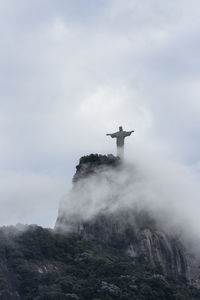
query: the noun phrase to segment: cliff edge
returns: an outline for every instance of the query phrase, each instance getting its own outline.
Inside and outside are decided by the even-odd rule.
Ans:
[[[104,241],[107,245],[112,244],[115,239],[119,239],[123,245],[124,252],[131,257],[133,262],[140,257],[144,257],[142,261],[153,268],[161,268],[163,273],[167,276],[172,276],[176,278],[181,276],[186,279],[192,284],[199,286],[199,270],[198,272],[199,261],[189,251],[177,235],[167,233],[160,228],[156,221],[146,209],[139,210],[129,207],[128,209],[121,207],[114,211],[110,211],[104,208],[93,215],[86,219],[76,211],[72,216],[66,214],[68,209],[67,206],[61,206],[55,226],[56,230],[73,232],[79,234],[83,239],[94,241]],[[79,163],[76,167],[76,172],[73,179],[73,184],[72,193],[81,186],[79,184],[82,180],[84,189],[88,182],[84,182],[85,178],[91,178],[95,174],[102,173],[102,170],[114,169],[116,176],[120,177],[120,172],[123,172],[124,167],[119,158],[112,156],[104,156],[96,154],[91,154],[80,159]],[[82,196],[78,193],[79,198],[75,197],[75,201],[79,201]],[[67,196],[70,198],[70,194]]]

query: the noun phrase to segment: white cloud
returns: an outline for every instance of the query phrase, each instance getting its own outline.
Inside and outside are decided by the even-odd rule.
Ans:
[[[22,173],[25,168],[28,176],[35,172],[39,175],[46,171],[60,173],[62,183],[66,175],[68,182],[74,171],[73,166],[81,155],[93,152],[115,152],[115,144],[104,135],[107,131],[115,131],[120,124],[126,129],[135,129],[134,135],[128,143],[130,149],[148,141],[150,145],[154,144],[166,154],[175,155],[186,163],[198,161],[199,127],[198,119],[199,113],[199,98],[200,94],[198,86],[199,76],[199,41],[198,34],[200,26],[199,17],[200,5],[198,1],[169,1],[164,3],[157,0],[145,1],[111,0],[93,4],[89,1],[72,3],[71,1],[5,1],[1,0],[0,7],[3,13],[0,23],[1,46],[0,53],[0,147],[0,163],[4,172],[11,171]],[[14,198],[8,191],[8,198],[19,203],[23,192],[23,185],[18,191],[18,195]],[[19,214],[15,219],[10,218],[11,223],[18,219],[22,222],[26,219]],[[30,194],[34,187],[29,184]]]
[[[181,163],[168,158],[158,149],[152,148],[147,141],[138,146],[129,153],[129,158],[121,169],[104,168],[91,175],[77,182],[75,186],[65,198],[61,202],[59,218],[63,221],[63,215],[70,226],[73,222],[75,215],[80,221],[91,219],[96,215],[103,212],[114,212],[126,209],[136,211],[147,210],[149,214],[155,218],[161,228],[173,234],[176,234],[190,242],[195,242],[199,254],[200,238],[199,201],[200,186],[199,185],[200,174],[193,169],[182,165]]]
[[[1,199],[0,226],[4,225],[15,224],[21,222],[29,224],[31,223],[45,225],[43,226],[53,227],[57,215],[58,204],[61,197],[69,187],[63,178],[39,172],[35,173],[27,171],[0,170],[0,191]]]

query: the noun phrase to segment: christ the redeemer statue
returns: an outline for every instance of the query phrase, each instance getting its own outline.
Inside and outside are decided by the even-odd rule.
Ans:
[[[124,143],[125,137],[129,136],[135,131],[131,130],[133,131],[123,131],[123,129],[121,125],[119,128],[119,131],[111,134],[106,134],[107,136],[111,136],[112,138],[116,138],[117,150],[117,156],[119,156],[121,158],[125,157],[124,156]]]

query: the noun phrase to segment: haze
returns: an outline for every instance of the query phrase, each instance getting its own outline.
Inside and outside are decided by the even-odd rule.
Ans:
[[[182,207],[191,207],[190,216],[193,210],[199,211],[196,185],[199,181],[199,146],[200,126],[199,122],[200,104],[200,62],[199,58],[200,48],[200,3],[196,0],[170,0],[166,2],[155,0],[102,0],[98,1],[38,0],[0,0],[0,34],[1,38],[0,57],[0,196],[1,205],[0,225],[23,223],[36,223],[40,225],[53,227],[57,214],[59,200],[70,189],[72,177],[80,156],[92,153],[115,153],[115,142],[104,135],[108,132],[115,132],[121,124],[125,130],[135,130],[134,134],[126,142],[126,158],[142,168],[144,162],[153,178],[161,177],[168,166],[172,166],[171,171],[185,169],[190,182],[188,190],[195,199],[194,205]],[[162,187],[178,195],[182,185],[173,180],[170,184]],[[177,171],[178,182],[185,182],[181,171]],[[191,200],[186,197],[185,203]]]

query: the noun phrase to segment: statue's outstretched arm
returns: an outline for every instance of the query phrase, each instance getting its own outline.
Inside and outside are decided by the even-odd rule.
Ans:
[[[116,137],[116,134],[114,133],[112,134],[106,134],[107,136],[111,136],[112,138]]]
[[[133,130],[131,131],[127,131],[125,132],[125,136],[129,136],[135,131]]]

